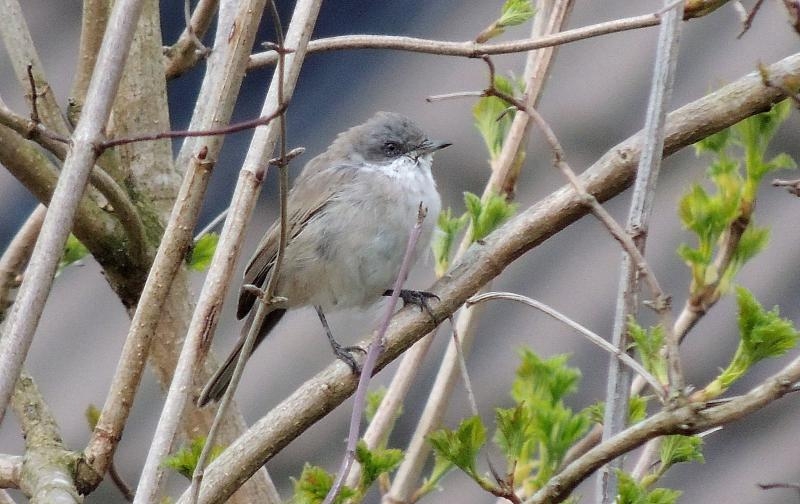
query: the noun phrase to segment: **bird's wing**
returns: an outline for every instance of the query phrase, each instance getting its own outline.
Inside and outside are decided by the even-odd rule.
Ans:
[[[288,239],[291,240],[303,232],[307,223],[320,213],[336,196],[339,191],[354,177],[357,171],[350,165],[343,164],[315,171],[305,170],[298,178],[289,194],[287,203],[288,217]],[[267,231],[259,244],[244,273],[243,285],[251,284],[263,288],[276,260],[279,242],[279,221],[276,221]],[[242,288],[240,293],[236,318],[241,319],[251,310],[256,298],[254,294]]]

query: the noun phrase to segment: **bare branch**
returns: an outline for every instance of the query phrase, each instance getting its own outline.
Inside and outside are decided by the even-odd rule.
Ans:
[[[186,28],[177,41],[171,46],[165,49],[165,71],[167,80],[176,78],[192,67],[202,58],[208,54],[208,50],[200,42],[198,46],[199,39],[207,32],[218,6],[218,0],[200,0],[191,16]]]
[[[549,306],[536,300],[518,294],[506,292],[492,292],[474,296],[467,300],[466,307],[485,301],[496,299],[505,299],[520,302],[537,309],[574,329],[584,336],[592,343],[616,358],[648,382],[651,388],[663,401],[665,392],[658,380],[629,355],[610,344],[607,340]]]
[[[4,455],[0,455],[0,488],[19,488],[20,483],[24,457],[20,456],[8,455],[2,454]]]
[[[654,26],[660,24],[660,16],[657,12],[635,17],[620,19],[524,40],[486,44],[480,44],[473,41],[461,42],[452,42],[397,36],[365,35],[348,35],[315,40],[309,43],[309,53],[313,53],[342,50],[377,49],[396,50],[446,56],[455,56],[473,58],[489,55],[510,54],[536,50],[618,32]],[[278,56],[273,50],[252,55],[248,67],[250,69],[275,64]]]

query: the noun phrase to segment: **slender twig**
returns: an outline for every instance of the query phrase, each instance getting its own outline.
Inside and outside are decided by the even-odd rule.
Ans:
[[[33,68],[32,64],[27,64],[27,73],[30,85],[30,87],[31,119],[34,123],[40,123],[37,101],[39,95],[36,88],[36,84],[32,68]]]
[[[134,502],[134,492],[130,485],[127,483],[118,471],[113,460],[110,463],[108,472],[114,486],[119,490],[126,502]]]
[[[192,318],[177,370],[167,400],[173,399],[174,411],[167,415],[166,406],[156,432],[157,439],[153,443],[154,450],[160,444],[169,445],[174,436],[180,412],[187,398],[193,370],[203,356],[217,323],[217,316],[233,274],[234,261],[230,259],[237,256],[242,244],[247,222],[254,208],[263,176],[264,167],[274,148],[279,134],[278,125],[274,122],[265,127],[256,128],[235,189],[229,214],[221,233],[205,282]],[[293,93],[305,54],[305,49],[318,13],[321,0],[303,0],[297,4],[286,35],[286,44],[295,50],[286,56],[286,67],[283,85],[284,100],[288,103]],[[261,111],[265,114],[278,108],[278,77],[274,76]],[[249,22],[252,17],[252,6],[242,3],[238,8],[237,15],[244,18],[236,22]],[[147,461],[155,468],[160,464],[161,454],[152,449]],[[200,490],[200,500],[204,499],[210,485],[204,484]],[[191,492],[186,492],[184,497],[188,500]]]
[[[750,28],[755,17],[762,5],[764,0],[756,0],[756,2],[752,8],[743,21],[742,31],[737,35],[737,38],[741,38]]]
[[[256,127],[268,125],[271,121],[285,112],[285,105],[276,108],[276,110],[256,118],[235,123],[229,125],[224,127],[204,130],[174,130],[156,133],[151,133],[104,141],[97,144],[98,153],[109,148],[136,142],[178,138],[193,137],[221,136],[256,128]]]
[[[195,32],[192,22],[191,0],[184,0],[184,16],[185,28],[184,33],[194,47],[197,52],[204,54],[211,50],[204,46],[204,45]]]
[[[226,238],[232,222],[243,229],[244,221],[241,207],[252,209],[254,198],[243,196],[242,192],[255,191],[260,186],[253,167],[246,166],[240,175],[231,211],[223,229],[197,305],[193,314],[164,406],[145,463],[136,498],[149,502],[157,492],[162,469],[160,465],[176,437],[182,415],[190,396],[192,379],[204,356],[203,348],[217,323],[217,316],[221,300],[215,296],[226,293],[234,264],[230,257],[236,257],[241,238]],[[221,9],[214,47],[206,66],[206,72],[190,125],[189,130],[205,130],[216,124],[226,124],[230,119],[248,55],[252,48],[264,3],[258,0],[226,2],[226,9]],[[177,166],[187,166],[193,150],[207,144],[212,159],[218,156],[224,136],[212,136],[200,141],[191,136],[185,140],[176,161]],[[265,471],[259,471],[263,476],[259,482],[264,485],[252,488],[252,500],[278,502],[277,494]],[[262,130],[273,131],[274,127],[271,122],[267,128],[257,128],[253,137],[261,140],[259,147],[271,152],[274,145],[263,138]],[[278,107],[272,90],[267,99],[262,114],[267,115]],[[226,263],[220,276],[220,261]]]
[[[462,347],[454,322],[453,317],[450,317],[450,322],[453,327],[452,336],[452,342],[456,350],[459,368],[464,385],[470,407],[470,410],[473,416],[478,416],[479,414],[477,403],[466,364],[466,360],[465,353]],[[477,298],[470,298],[478,303]],[[469,299],[465,306],[470,306]]]
[[[176,42],[171,46],[165,49],[165,71],[167,79],[172,79],[181,75],[201,59],[209,54],[209,49],[196,42],[204,35],[210,26],[214,14],[217,9],[218,0],[199,0],[190,18],[186,23],[186,27]]]
[[[217,215],[203,228],[195,234],[194,241],[196,242],[206,234],[210,232],[215,228],[222,222],[223,222],[229,211],[229,207],[227,207]]]
[[[739,420],[789,393],[790,386],[800,378],[800,358],[794,360],[780,371],[746,394],[727,403],[711,407],[700,404],[689,404],[670,410],[665,410],[655,414],[643,421],[629,427],[613,437],[592,449],[572,463],[544,485],[534,496],[526,500],[524,504],[557,504],[567,498],[577,485],[605,463],[641,445],[651,439],[670,434],[691,435]]]
[[[422,225],[427,213],[427,209],[420,203],[416,222],[410,232],[402,262],[395,281],[390,299],[386,304],[383,315],[378,329],[370,344],[360,375],[358,385],[354,397],[354,402],[350,420],[346,452],[334,482],[322,504],[332,504],[338,495],[355,459],[355,452],[360,430],[360,421],[364,413],[368,388],[377,362],[385,346],[384,339],[397,304],[401,290],[412,265],[412,258],[422,231]]]
[[[0,258],[0,322],[5,318],[5,312],[12,302],[11,291],[17,287],[24,268],[28,261],[35,242],[40,230],[46,211],[46,206],[38,205],[35,210],[31,213],[24,224],[16,234]]]
[[[99,139],[111,109],[138,18],[143,4],[143,0],[119,0],[114,6],[110,22],[114,29],[108,31],[103,43],[87,97],[87,103],[73,136],[74,142],[65,162],[47,212],[39,239],[33,252],[31,262],[0,341],[0,423],[40,318],[76,211],[95,160],[94,144]]]
[[[663,399],[664,389],[661,383],[638,362],[625,352],[621,352],[604,338],[547,305],[538,301],[522,295],[508,292],[491,292],[475,296],[467,300],[466,305],[470,306],[485,301],[497,299],[506,299],[522,303],[541,311],[575,330],[589,341],[618,359],[632,370],[644,378],[656,394]]]
[[[671,9],[666,12],[659,33],[659,38],[650,97],[646,117],[642,153],[633,194],[626,228],[640,250],[644,250],[664,145],[666,112],[673,85],[677,56],[678,44],[683,15],[683,2],[671,4],[668,0],[663,3]],[[622,368],[617,359],[612,359],[609,364],[605,414],[603,425],[603,439],[607,440],[623,430],[627,422],[631,377],[630,373]],[[628,321],[637,314],[637,295],[639,280],[631,256],[626,254],[622,259],[612,338],[613,343],[621,352],[628,349]],[[668,306],[664,306],[658,311],[665,334],[665,338],[670,396],[678,400],[683,393],[685,385],[679,357],[678,341],[673,332]],[[598,473],[596,483],[598,502],[609,504],[617,498],[617,470],[622,468],[622,458],[610,462]]]
[[[267,285],[258,305],[256,313],[240,352],[230,381],[220,402],[204,445],[195,467],[190,488],[191,504],[197,503],[204,471],[211,456],[217,434],[227,409],[234,396],[243,372],[245,364],[252,352],[257,336],[272,303],[279,278],[287,243],[288,224],[287,203],[289,190],[286,139],[286,117],[284,112],[278,116],[280,133],[279,137],[280,149],[280,157],[277,163],[280,171],[279,192],[280,228],[278,248],[274,266]],[[277,75],[277,107],[285,111],[287,105],[284,94],[285,65],[284,36],[279,14],[274,1],[269,0],[268,4],[275,32],[280,57]]]
[[[456,56],[474,58],[489,55],[509,54],[537,50],[613,33],[659,25],[661,18],[657,12],[644,15],[610,21],[584,27],[527,39],[507,42],[479,44],[472,41],[462,42],[452,42],[396,36],[366,35],[348,35],[315,40],[309,43],[309,52],[313,53],[342,50],[373,49],[397,50],[446,56]],[[249,68],[254,68],[275,64],[278,56],[271,50],[251,56]]]
[[[288,397],[255,423],[207,468],[201,500],[203,504],[223,501],[244,481],[290,442],[344,401],[355,389],[355,381],[348,367],[333,364],[299,387]],[[480,288],[502,272],[511,262],[587,214],[588,210],[569,186],[564,186],[515,216],[487,237],[480,247],[474,247],[459,261],[453,264],[451,272],[431,287],[442,299],[431,308],[435,320],[442,320],[450,315]],[[752,73],[673,112],[668,116],[664,154],[669,155],[768,107],[784,97],[778,90],[764,87],[756,73]],[[643,136],[640,132],[613,147],[580,176],[586,188],[602,202],[614,197],[632,184],[635,177]],[[386,348],[376,367],[383,368],[429,332],[436,324],[429,315],[409,311],[400,311],[393,319],[386,337]],[[777,80],[800,77],[800,54],[796,54],[770,66],[770,70]],[[760,408],[766,396],[760,396],[746,407]],[[673,416],[675,409],[658,414],[657,422]],[[568,474],[584,479],[587,475],[572,468]],[[558,479],[547,490],[553,493]],[[178,503],[186,504],[185,494]],[[774,385],[781,388],[779,380]]]

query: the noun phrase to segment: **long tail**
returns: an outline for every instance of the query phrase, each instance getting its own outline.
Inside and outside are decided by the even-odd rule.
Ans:
[[[230,384],[231,378],[243,346],[246,335],[252,322],[252,314],[247,320],[243,327],[241,335],[235,346],[224,362],[208,381],[197,400],[197,406],[202,407],[212,401],[218,401],[222,396]],[[253,350],[254,351],[279,321],[285,313],[286,309],[277,309],[267,314],[265,319],[256,338]]]

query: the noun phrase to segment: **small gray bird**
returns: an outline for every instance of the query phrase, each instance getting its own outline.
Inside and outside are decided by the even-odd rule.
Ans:
[[[431,141],[415,123],[400,114],[380,112],[366,122],[341,133],[324,153],[309,161],[295,182],[288,196],[288,242],[274,295],[286,298],[286,302],[268,314],[259,330],[255,347],[263,340],[289,308],[314,306],[337,357],[349,364],[355,373],[359,369],[350,352],[363,350],[358,347],[343,347],[334,340],[323,314],[330,310],[369,306],[383,295],[388,295],[401,265],[410,231],[415,222],[420,204],[428,210],[414,258],[428,246],[442,204],[431,171],[432,153],[451,144]],[[249,315],[236,346],[202,391],[198,401],[199,406],[220,398],[228,386],[246,335],[255,315],[256,295],[244,285],[266,286],[276,258],[279,238],[279,225],[276,221],[265,234],[246,268],[236,314],[239,319]],[[430,294],[403,290],[403,301],[423,304]]]

